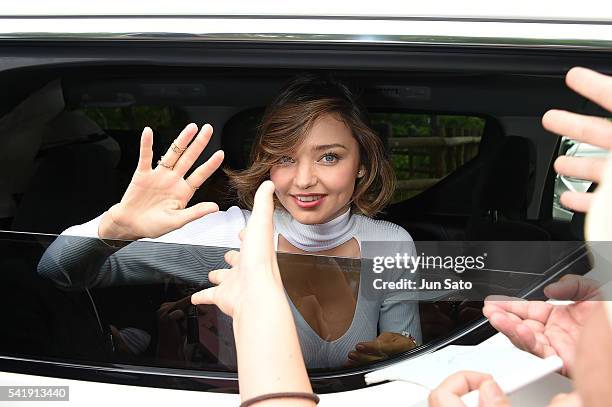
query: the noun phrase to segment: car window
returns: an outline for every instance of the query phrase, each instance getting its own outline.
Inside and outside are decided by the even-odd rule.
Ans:
[[[230,321],[213,306],[192,306],[188,298],[194,291],[211,286],[206,276],[209,270],[225,267],[223,253],[238,244],[237,236],[244,214],[236,207],[235,197],[219,203],[228,218],[198,237],[189,226],[161,241],[109,242],[96,239],[95,219],[120,200],[137,164],[142,126],[154,127],[154,160],[158,159],[187,122],[215,123],[214,149],[223,148],[230,168],[244,168],[265,103],[215,106],[213,95],[203,103],[196,96],[185,103],[179,89],[167,83],[162,93],[133,92],[134,86],[99,86],[106,94],[94,95],[55,81],[8,110],[0,137],[3,142],[11,141],[12,163],[20,165],[20,179],[11,170],[2,172],[0,252],[0,297],[7,313],[6,326],[10,327],[0,338],[1,355],[98,366],[154,368],[224,373],[237,371]],[[278,257],[282,277],[294,314],[307,366],[315,374],[332,374],[410,356],[442,342],[482,320],[482,301],[487,294],[526,295],[564,266],[566,257],[576,250],[570,243],[533,242],[526,238],[511,242],[454,241],[445,238],[411,241],[404,233],[399,240],[366,241],[360,246],[360,258],[280,253]],[[448,180],[477,159],[485,142],[484,119],[474,115],[390,111],[372,113],[373,126],[386,145],[399,181],[394,201],[399,204],[418,197],[442,179]],[[194,194],[193,201],[216,201],[230,189],[221,171]],[[486,212],[471,222],[477,237],[488,236],[505,226],[503,216]],[[444,224],[445,219],[421,219],[423,230],[465,229],[465,224]],[[231,225],[234,235],[233,246],[214,243]],[[353,355],[364,342],[378,348],[374,355]],[[451,201],[460,193],[471,196],[471,190],[462,187],[438,198]],[[533,231],[532,226],[513,220],[511,233]],[[411,234],[416,224],[404,223],[406,231]],[[395,225],[400,225],[406,214],[400,214]],[[460,180],[473,185],[472,177]]]
[[[587,192],[592,185],[591,181],[579,179],[578,178],[557,174],[555,177],[552,213],[553,219],[563,221],[571,221],[574,213],[571,209],[567,208],[561,204],[560,199],[562,194],[567,191],[580,192]],[[591,145],[583,142],[579,142],[563,137],[561,140],[558,152],[558,156],[578,157],[604,157],[608,154],[606,149]]]
[[[371,121],[385,142],[391,156],[392,164],[397,176],[398,183],[394,198],[395,202],[408,199],[431,187],[477,155],[485,126],[485,120],[481,118],[472,116],[404,113],[382,113],[378,112],[371,114]]]

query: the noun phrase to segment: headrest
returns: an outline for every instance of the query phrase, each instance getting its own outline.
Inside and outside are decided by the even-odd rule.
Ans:
[[[492,211],[511,219],[521,219],[525,218],[528,204],[531,178],[533,174],[532,165],[535,161],[535,150],[528,139],[516,136],[506,136],[494,147],[494,151],[490,154],[483,167],[480,179],[475,189],[475,209],[482,213]]]
[[[260,122],[264,112],[264,107],[256,107],[238,113],[231,117],[226,123],[222,131],[221,146],[225,153],[225,162],[228,167],[234,170],[245,170],[249,164],[249,156],[251,147],[257,133],[257,127]]]
[[[43,135],[41,149],[49,148],[64,144],[69,144],[75,142],[87,140],[91,135],[100,135],[104,134],[103,130],[92,120],[79,111],[64,111],[55,118],[45,127]]]

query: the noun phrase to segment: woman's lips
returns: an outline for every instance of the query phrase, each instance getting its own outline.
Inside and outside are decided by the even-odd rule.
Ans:
[[[298,196],[292,195],[292,197],[295,203],[301,208],[312,208],[317,206],[321,204],[325,197],[324,195],[318,195],[316,196],[318,199],[306,201],[302,201],[298,199]],[[307,198],[312,199],[313,195],[309,196],[302,196]]]

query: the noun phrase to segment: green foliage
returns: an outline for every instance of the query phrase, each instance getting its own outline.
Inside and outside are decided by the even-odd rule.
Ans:
[[[127,130],[141,129],[147,126],[154,128],[181,128],[187,124],[186,118],[182,118],[180,113],[168,106],[131,106],[127,107],[90,107],[81,109],[83,113],[99,125],[102,129]]]
[[[394,113],[372,113],[371,118],[372,124],[376,127],[386,125],[391,127],[391,137],[396,138],[406,137],[459,136],[469,135],[474,136],[482,136],[485,124],[485,120],[477,117],[453,115],[441,115]],[[395,152],[391,154],[391,162],[398,181],[404,181],[437,178],[442,178],[455,169],[447,167],[447,172],[441,175],[439,169],[434,167],[434,163],[448,158],[440,147],[420,147],[414,151],[406,152]],[[422,192],[421,190],[396,188],[392,202],[397,202],[408,199]]]
[[[432,136],[432,131],[435,124],[440,127],[445,128],[452,128],[474,130],[480,135],[484,129],[485,120],[481,118],[470,116],[447,115],[411,114],[403,113],[373,113],[371,116],[371,121],[373,125],[379,125],[385,123],[391,125],[393,130],[392,137],[411,137]]]

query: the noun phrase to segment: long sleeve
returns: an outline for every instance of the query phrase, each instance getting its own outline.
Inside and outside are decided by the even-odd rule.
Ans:
[[[420,323],[418,294],[402,289],[386,290],[383,296],[379,318],[379,332],[387,332],[402,333],[404,330],[414,337],[418,345],[422,343],[422,339]],[[416,275],[407,270],[391,270],[388,275],[390,281],[399,282],[403,281],[414,280]],[[407,252],[412,256],[416,256],[416,250],[414,244],[411,239],[409,241],[405,241],[395,247],[400,253]]]
[[[376,279],[386,282],[399,282],[413,280],[418,275],[405,268],[391,268],[383,267],[383,271],[379,273],[374,271],[373,262],[375,258],[395,257],[399,253],[402,257],[405,253],[409,258],[416,256],[416,247],[409,233],[399,226],[388,222],[360,217],[362,222],[358,232],[361,238],[362,273],[364,273],[366,286],[362,291],[368,298],[380,298],[380,306],[378,322],[378,333],[387,332],[401,333],[405,331],[411,334],[416,340],[419,345],[422,341],[419,312],[419,296],[417,292],[400,288],[396,289],[387,288],[379,290],[374,288]]]
[[[119,249],[111,247],[98,238],[97,231],[101,216],[86,223],[68,228],[47,248],[38,265],[38,272],[65,289],[73,289],[78,290],[95,286],[125,285],[158,282],[169,276],[178,278],[189,284],[204,285],[208,283],[208,271],[226,266],[223,257],[228,248],[239,248],[238,232],[245,226],[244,215],[238,207],[232,207],[227,211],[210,214],[156,239],[143,239],[130,243]]]

